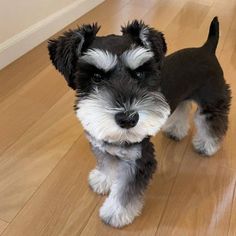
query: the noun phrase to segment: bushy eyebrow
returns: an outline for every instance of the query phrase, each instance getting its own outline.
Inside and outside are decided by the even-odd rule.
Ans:
[[[141,66],[148,61],[154,56],[153,52],[146,48],[142,47],[136,47],[138,48],[131,49],[124,52],[121,57],[125,65],[126,66],[133,70],[134,70]]]
[[[99,49],[89,49],[80,59],[96,67],[105,71],[106,72],[111,70],[116,66],[117,62],[117,56],[107,51]]]

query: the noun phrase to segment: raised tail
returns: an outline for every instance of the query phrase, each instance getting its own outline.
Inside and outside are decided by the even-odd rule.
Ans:
[[[210,51],[214,53],[215,53],[217,46],[219,38],[219,22],[217,17],[214,17],[211,23],[209,30],[209,32],[207,40],[203,46],[204,47]]]

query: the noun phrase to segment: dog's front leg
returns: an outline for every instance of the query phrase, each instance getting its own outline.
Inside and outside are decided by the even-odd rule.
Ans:
[[[97,163],[96,168],[95,168],[90,172],[88,180],[89,184],[93,191],[99,194],[107,194],[110,190],[112,183],[117,171],[116,171],[118,164],[118,159],[110,154],[100,150],[99,148],[92,146],[92,149],[96,157]]]
[[[149,141],[142,146],[143,150],[143,155],[139,159],[133,160],[128,160],[120,159],[118,164],[117,169],[116,175],[112,184],[110,193],[100,210],[100,216],[105,223],[109,224],[114,227],[122,227],[132,222],[136,216],[138,216],[141,212],[143,204],[144,191],[146,188],[156,167],[156,162],[154,158],[154,153],[152,145]]]

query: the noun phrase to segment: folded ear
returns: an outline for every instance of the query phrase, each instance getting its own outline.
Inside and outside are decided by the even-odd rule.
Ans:
[[[95,38],[98,31],[99,31],[100,27],[97,23],[90,25],[83,25],[74,30],[70,30],[66,32],[61,36],[56,39],[49,40],[48,44],[48,48],[51,61],[58,71],[60,71],[64,76],[68,84],[71,88],[76,89],[75,79],[74,78],[74,74],[76,70],[77,61],[82,52],[86,50]]]
[[[121,31],[123,35],[127,35],[136,43],[147,48],[148,48],[154,52],[155,58],[158,61],[162,61],[163,58],[166,53],[167,49],[167,47],[163,33],[160,32],[152,28],[147,25],[145,25],[143,21],[142,21],[135,20],[130,23],[129,22],[126,26],[122,27]]]

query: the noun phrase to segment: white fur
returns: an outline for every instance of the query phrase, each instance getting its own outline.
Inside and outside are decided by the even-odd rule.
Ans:
[[[196,129],[197,127],[197,132],[193,139],[193,145],[196,150],[208,156],[210,156],[214,154],[218,151],[220,147],[219,140],[217,137],[214,137],[210,134],[208,125],[207,124],[205,115],[201,114],[199,109],[196,113],[195,119]]]
[[[100,91],[96,89],[90,96],[78,102],[77,116],[80,120],[85,130],[89,132],[92,136],[99,140],[101,140],[113,143],[116,142],[138,142],[142,141],[145,137],[149,135],[151,136],[155,135],[166,121],[170,113],[169,107],[164,98],[162,94],[158,92],[150,94],[149,97],[143,98],[140,100],[135,101],[131,104],[126,104],[126,108],[116,108],[110,103],[111,99],[111,95],[106,91]],[[136,110],[139,114],[139,119],[138,124],[134,127],[130,129],[123,129],[118,126],[115,121],[114,116],[117,112],[125,111],[125,109]],[[151,101],[154,96],[161,100],[166,105],[159,105]]]
[[[135,160],[141,158],[141,145],[137,144],[138,145],[133,145],[129,147],[117,145],[108,144],[100,140],[96,140],[95,138],[90,135],[87,135],[87,137],[90,142],[93,146],[94,147],[98,148],[101,152],[106,152],[113,156],[116,156],[124,160]]]
[[[95,168],[90,172],[88,180],[89,182],[89,184],[93,190],[95,192],[99,194],[107,194],[109,191],[112,184],[112,180],[109,177],[99,170]]]
[[[143,27],[140,32],[140,35],[139,36],[145,47],[150,48],[151,48],[150,45],[149,40],[148,42],[147,36],[149,33],[149,31],[147,27]]]
[[[142,47],[139,47],[125,51],[122,55],[122,58],[125,65],[131,69],[133,70],[137,68],[142,65],[149,60],[154,56],[153,52],[146,48]]]
[[[90,64],[94,65],[95,66],[99,69],[103,69],[104,71],[108,71],[112,69],[116,66],[117,62],[117,56],[110,53],[110,52],[99,49],[90,49],[80,58]]]
[[[106,151],[110,154],[114,156],[118,156],[120,159],[125,160],[135,160],[141,158],[141,145],[134,146],[128,147],[124,147],[114,146],[114,147],[107,145],[106,147]]]
[[[142,211],[143,203],[142,199],[138,198],[136,198],[132,199],[124,208],[120,202],[117,195],[118,188],[117,187],[115,183],[114,185],[113,183],[111,192],[109,196],[105,201],[100,209],[99,215],[105,223],[107,223],[114,227],[120,228],[133,222],[134,218],[139,215],[140,215],[141,211]]]
[[[190,126],[189,125],[189,113],[191,109],[191,102],[189,101],[184,101],[186,102],[182,102],[175,110],[171,116],[170,116],[165,124],[162,129],[167,135],[170,135],[174,137],[179,140],[180,140],[186,136],[188,132]]]
[[[77,53],[79,57],[81,54],[81,50],[85,40],[83,35],[79,32],[76,32],[76,35],[79,36],[80,40],[80,42],[77,47]]]

